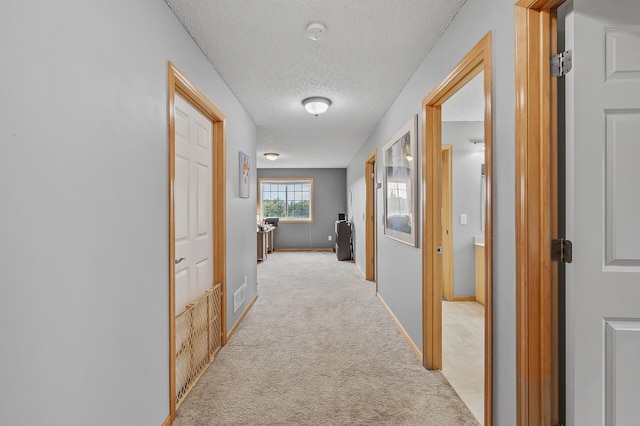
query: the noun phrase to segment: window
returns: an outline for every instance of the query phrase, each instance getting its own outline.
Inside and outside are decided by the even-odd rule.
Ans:
[[[392,181],[388,181],[387,186],[387,214],[389,217],[396,216],[410,216],[410,209],[407,191],[407,182]]]
[[[276,217],[283,221],[296,221],[313,222],[313,179],[309,178],[297,178],[293,179],[277,178],[261,178],[259,181],[260,195],[259,200],[259,210],[261,218],[272,217]]]

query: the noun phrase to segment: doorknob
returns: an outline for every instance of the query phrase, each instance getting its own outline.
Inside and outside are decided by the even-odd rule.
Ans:
[[[178,264],[187,258],[181,257],[180,259],[176,259],[174,260],[175,264]]]

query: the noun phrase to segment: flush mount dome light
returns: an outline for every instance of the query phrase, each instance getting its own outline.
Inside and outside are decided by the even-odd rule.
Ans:
[[[331,104],[331,102],[328,98],[322,97],[310,97],[303,100],[302,103],[305,108],[309,113],[313,114],[317,117],[320,114],[326,112]]]
[[[315,21],[316,22],[310,22],[307,27],[307,36],[310,40],[314,41],[318,41],[323,38],[326,31],[326,27],[323,23]]]
[[[275,161],[279,156],[279,154],[277,153],[265,153],[264,156],[270,161]]]

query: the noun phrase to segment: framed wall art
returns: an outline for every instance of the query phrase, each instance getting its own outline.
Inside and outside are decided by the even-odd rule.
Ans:
[[[239,151],[239,198],[250,198],[250,169],[249,156],[241,151]]]
[[[417,187],[417,115],[415,115],[383,145],[384,174],[384,235],[391,238],[412,246],[417,246],[417,198],[418,194]]]

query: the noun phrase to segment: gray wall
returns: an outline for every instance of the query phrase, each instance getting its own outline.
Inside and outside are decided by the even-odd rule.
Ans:
[[[453,271],[453,290],[454,296],[475,296],[475,249],[472,238],[477,235],[482,235],[481,182],[481,165],[484,161],[484,153],[480,146],[470,143],[470,139],[482,139],[484,132],[484,122],[443,122],[442,129],[442,144],[452,144],[452,170],[453,196],[452,205]],[[460,224],[460,214],[466,214],[469,222],[465,225]]]
[[[3,424],[22,425],[56,424],[79,425],[160,425],[169,414],[168,185],[167,63],[170,59],[227,117],[227,145],[228,297],[248,276],[247,301],[256,294],[255,187],[249,199],[238,199],[238,149],[255,156],[255,125],[165,3],[157,0],[68,1],[6,0],[0,15],[0,54],[2,58],[0,117],[0,343],[0,411]],[[229,308],[228,327],[236,321]]]
[[[258,169],[257,174],[258,178],[314,178],[314,192],[313,199],[314,219],[313,223],[280,223],[275,235],[275,243],[276,249],[281,248],[332,248],[335,241],[334,235],[335,231],[335,222],[338,218],[338,213],[346,213],[346,169],[339,168],[331,169],[311,169],[270,168],[266,169]],[[333,237],[331,241],[327,240],[329,236]]]
[[[510,425],[516,424],[515,329],[515,222],[514,133],[515,129],[514,104],[514,21],[512,0],[467,0],[461,9],[359,151],[350,162],[347,171],[347,184],[353,195],[353,205],[349,209],[349,216],[353,218],[355,230],[355,254],[358,265],[364,266],[365,251],[363,214],[365,210],[364,164],[367,157],[377,149],[378,160],[382,160],[381,149],[383,144],[414,114],[421,114],[421,102],[450,72],[478,41],[490,30],[493,35],[494,180],[494,312],[494,378],[494,410],[494,425]],[[381,226],[381,197],[378,197],[378,291],[414,342],[422,349],[421,271],[422,265],[421,238],[417,249],[383,237]],[[422,141],[422,120],[419,120],[418,140]]]

